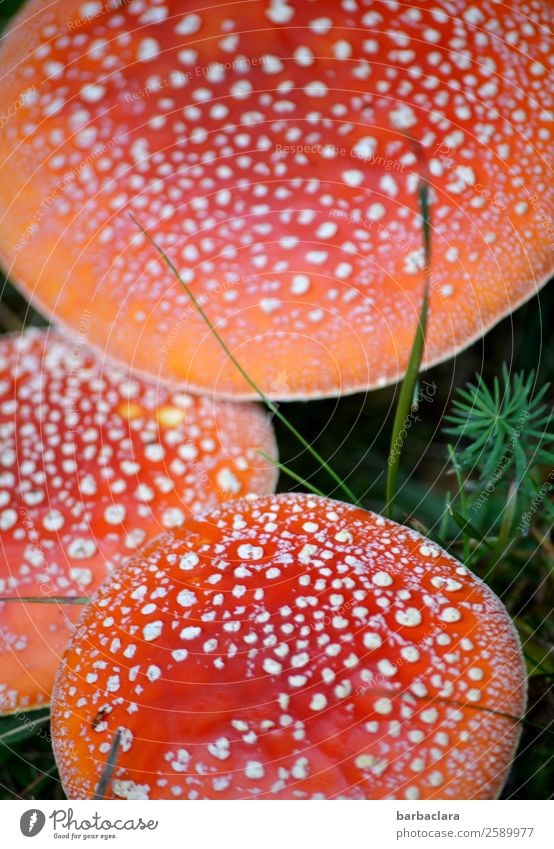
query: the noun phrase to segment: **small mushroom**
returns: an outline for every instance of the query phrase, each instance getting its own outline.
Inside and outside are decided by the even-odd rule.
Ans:
[[[122,741],[107,798],[148,799],[331,798],[480,799],[495,797],[502,789],[519,735],[519,719],[525,710],[525,672],[518,639],[504,606],[485,584],[436,545],[410,529],[350,505],[309,495],[285,494],[230,503],[196,518],[152,543],[107,580],[85,612],[58,673],[53,700],[53,736],[57,762],[68,798],[91,798],[116,734]]]
[[[411,138],[427,160],[433,203],[433,264],[425,367],[451,357],[534,294],[552,272],[551,187],[547,167],[551,130],[547,84],[551,3],[507,4],[487,0],[365,4],[332,0],[260,0],[214,4],[181,0],[166,4],[84,4],[77,0],[29,0],[2,41],[0,112],[7,116],[0,141],[0,254],[25,292],[60,321],[75,329],[84,310],[90,310],[90,339],[113,356],[140,369],[226,396],[252,397],[252,391],[215,342],[184,293],[130,218],[128,211],[158,239],[254,381],[272,398],[310,398],[372,388],[396,381],[405,371],[421,306],[423,252],[417,191],[419,167]]]
[[[89,596],[110,570],[149,539],[181,523],[188,514],[249,492],[272,493],[276,482],[276,473],[256,452],[275,455],[274,433],[263,412],[253,405],[240,405],[196,397],[107,365],[79,342],[49,331],[32,331],[0,338],[0,597],[37,597],[46,601],[60,597]],[[49,702],[54,674],[80,609],[74,606],[0,601],[0,712],[39,706]]]

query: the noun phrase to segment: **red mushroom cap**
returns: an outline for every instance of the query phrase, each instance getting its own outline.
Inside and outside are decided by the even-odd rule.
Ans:
[[[202,399],[132,375],[125,369],[106,366],[77,340],[72,342],[51,331],[35,331],[0,338],[0,596],[29,597],[88,596],[114,567],[146,541],[182,522],[189,513],[212,507],[239,494],[273,492],[277,474],[257,453],[257,449],[275,455],[274,433],[263,412],[256,407]],[[66,605],[0,603],[0,713],[48,703],[56,669],[80,610]]]
[[[232,503],[187,521],[172,534],[156,540],[109,578],[84,613],[59,670],[53,700],[54,748],[65,791],[70,798],[91,798],[118,730],[122,743],[107,798],[353,798],[492,798],[500,792],[519,735],[518,720],[525,707],[525,671],[516,634],[503,604],[484,583],[434,544],[413,531],[371,513],[329,499],[288,494]]]
[[[421,305],[423,252],[417,190],[421,168],[408,136],[418,142],[427,160],[433,200],[433,261],[426,366],[450,357],[535,293],[552,271],[551,191],[547,163],[551,133],[548,90],[550,3],[543,0],[500,3],[489,0],[414,0],[410,3],[259,0],[218,4],[184,1],[158,5],[130,2],[114,10],[107,4],[62,0],[52,4],[29,0],[3,41],[0,62],[3,80],[0,110],[6,117],[0,148],[1,256],[27,294],[60,321],[75,328],[84,310],[91,310],[90,339],[112,355],[141,369],[228,396],[252,397],[252,391],[225,356],[166,267],[126,213],[131,211],[166,249],[249,374],[271,398],[314,397],[371,388],[396,381],[405,370]]]

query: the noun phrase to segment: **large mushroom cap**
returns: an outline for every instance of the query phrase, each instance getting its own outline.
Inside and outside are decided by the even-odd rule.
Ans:
[[[263,412],[256,407],[202,399],[130,374],[128,369],[106,366],[78,340],[68,341],[52,331],[33,331],[0,339],[0,596],[54,598],[61,596],[88,596],[114,567],[146,541],[180,523],[190,514],[243,494],[273,492],[277,474],[256,452],[275,455],[274,433]],[[0,602],[0,713],[48,703],[54,675],[80,608],[66,605]]]
[[[53,742],[64,788],[70,798],[91,798],[118,730],[121,744],[108,798],[398,798],[492,798],[500,791],[518,739],[518,722],[525,705],[525,673],[517,637],[504,606],[485,584],[421,535],[378,516],[332,500],[303,495],[281,495],[233,503],[194,519],[147,547],[106,582],[84,614],[59,671],[53,699]]]
[[[0,52],[2,135],[0,142],[0,255],[26,293],[61,322],[75,327],[84,311],[91,310],[90,339],[121,361],[225,395],[251,397],[251,389],[223,354],[180,288],[126,212],[153,231],[251,376],[272,398],[313,397],[375,387],[396,381],[405,370],[422,298],[422,242],[416,185],[422,169],[408,135],[422,146],[433,190],[433,262],[430,321],[425,366],[450,357],[537,291],[552,269],[551,189],[546,162],[551,135],[548,91],[550,3],[545,0],[499,3],[492,0],[414,0],[411,4],[347,0],[244,0],[233,4],[178,0],[170,4],[133,2],[117,4],[30,0],[7,34]]]

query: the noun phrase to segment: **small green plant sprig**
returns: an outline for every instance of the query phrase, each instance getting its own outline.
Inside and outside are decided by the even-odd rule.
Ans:
[[[554,440],[554,434],[548,432],[552,419],[552,412],[543,401],[549,387],[545,385],[534,394],[535,374],[520,372],[510,377],[506,363],[502,368],[502,388],[498,378],[494,379],[492,392],[487,386],[481,376],[477,376],[476,383],[459,389],[452,405],[452,411],[446,418],[452,425],[444,430],[449,435],[466,440],[466,445],[457,452],[457,464],[467,473],[477,472],[480,482],[490,480],[499,470],[502,476],[514,469],[514,480],[522,485],[528,480],[530,468],[554,462],[554,453],[548,449]]]
[[[450,459],[459,484],[459,504],[466,530],[472,530],[476,525],[496,539],[497,555],[503,554],[518,537],[526,536],[534,524],[552,524],[554,520],[554,507],[550,493],[554,486],[553,417],[545,398],[550,385],[546,384],[537,390],[534,372],[511,374],[504,363],[501,380],[495,378],[490,389],[480,375],[475,381],[458,390],[446,419],[450,425],[444,429],[447,435],[456,439],[456,446],[449,445]]]

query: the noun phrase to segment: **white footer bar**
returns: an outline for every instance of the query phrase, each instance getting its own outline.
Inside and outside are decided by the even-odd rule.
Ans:
[[[7,847],[81,846],[148,847],[159,849],[291,849],[416,849],[480,848],[541,849],[554,845],[554,829],[547,824],[547,812],[552,813],[547,802],[527,801],[475,801],[414,803],[390,801],[325,801],[155,802],[52,802],[35,800],[28,802],[5,802],[0,804],[1,844]]]

